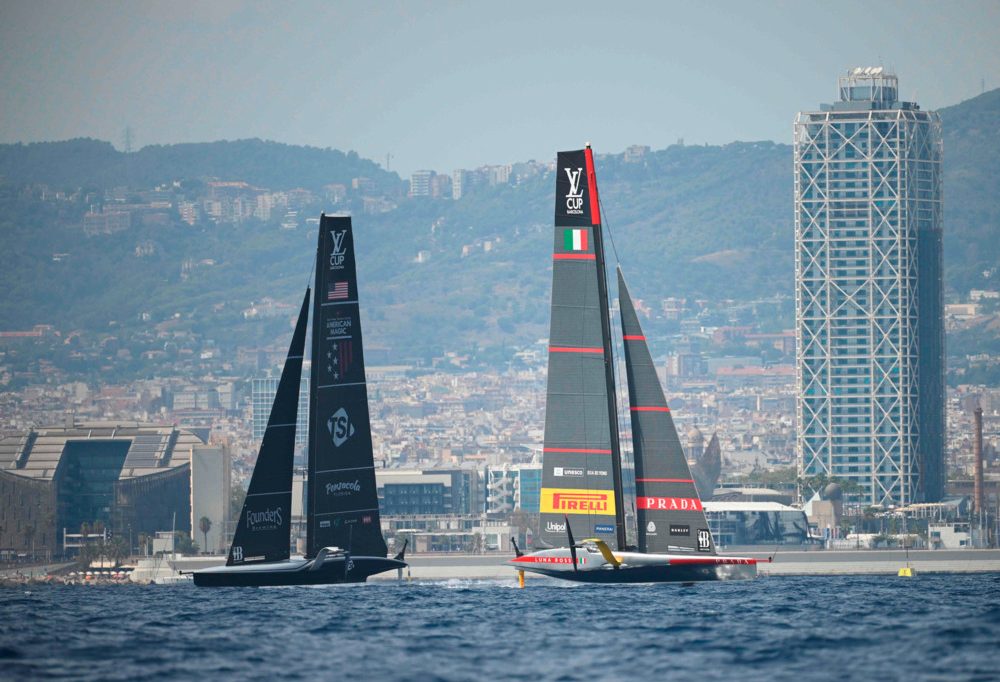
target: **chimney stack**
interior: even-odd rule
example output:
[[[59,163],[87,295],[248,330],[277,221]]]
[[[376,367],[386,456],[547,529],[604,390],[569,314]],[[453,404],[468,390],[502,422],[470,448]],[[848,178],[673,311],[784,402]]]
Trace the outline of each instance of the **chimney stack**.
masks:
[[[980,513],[984,511],[983,468],[983,423],[982,418],[983,410],[978,405],[974,411],[974,439],[973,444],[974,470],[974,490],[973,499],[975,512]]]

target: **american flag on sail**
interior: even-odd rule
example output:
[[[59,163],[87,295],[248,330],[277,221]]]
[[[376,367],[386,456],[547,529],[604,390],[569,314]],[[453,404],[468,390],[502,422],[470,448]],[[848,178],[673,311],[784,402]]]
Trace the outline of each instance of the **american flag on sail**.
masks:
[[[331,282],[328,287],[327,301],[337,300],[343,300],[348,299],[348,281],[337,281],[335,282]]]

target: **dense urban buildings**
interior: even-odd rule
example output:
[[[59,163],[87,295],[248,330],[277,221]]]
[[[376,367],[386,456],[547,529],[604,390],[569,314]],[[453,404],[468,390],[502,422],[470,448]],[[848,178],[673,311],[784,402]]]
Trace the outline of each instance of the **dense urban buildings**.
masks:
[[[797,367],[797,458],[801,475],[834,477],[857,484],[857,499],[875,505],[900,505],[941,499],[944,485],[944,364],[942,274],[941,136],[938,116],[900,98],[897,77],[878,67],[857,68],[840,78],[840,100],[817,110],[798,113],[794,130],[795,244]]]

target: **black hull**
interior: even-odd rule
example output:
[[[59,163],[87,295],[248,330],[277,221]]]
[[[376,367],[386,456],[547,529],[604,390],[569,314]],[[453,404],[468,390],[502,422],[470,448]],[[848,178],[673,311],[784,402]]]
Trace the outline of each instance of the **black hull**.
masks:
[[[643,566],[613,570],[583,570],[577,571],[555,570],[550,571],[533,568],[532,572],[554,578],[576,582],[600,584],[614,584],[695,582],[753,578],[753,575],[743,575],[721,574],[716,565],[657,565],[655,566]]]
[[[349,571],[342,558],[327,559],[319,569],[311,570],[311,564],[307,564],[301,568],[293,570],[286,569],[264,570],[257,568],[250,570],[241,570],[231,567],[221,570],[206,570],[193,573],[194,585],[204,587],[254,587],[339,584],[346,583],[363,583],[371,576],[391,570],[405,568],[407,564],[399,560],[377,557],[352,557]]]

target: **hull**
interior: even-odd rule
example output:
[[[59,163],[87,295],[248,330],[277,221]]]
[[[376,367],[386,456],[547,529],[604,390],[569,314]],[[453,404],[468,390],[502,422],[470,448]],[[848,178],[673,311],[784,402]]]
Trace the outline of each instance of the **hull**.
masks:
[[[395,569],[400,569],[407,566],[406,562],[380,557],[353,556],[349,557],[340,556],[325,559],[320,566],[315,566],[315,560],[291,559],[286,561],[242,566],[226,566],[196,571],[192,574],[195,586],[210,587],[252,587],[337,584],[344,583],[364,583],[369,576]]]
[[[615,552],[614,556],[621,562],[617,569],[598,553],[584,548],[578,549],[577,570],[573,569],[571,554],[568,548],[557,548],[523,555],[512,560],[508,564],[518,569],[574,582],[609,584],[687,582],[754,579],[757,575],[757,559],[738,557],[649,554],[634,552]]]

